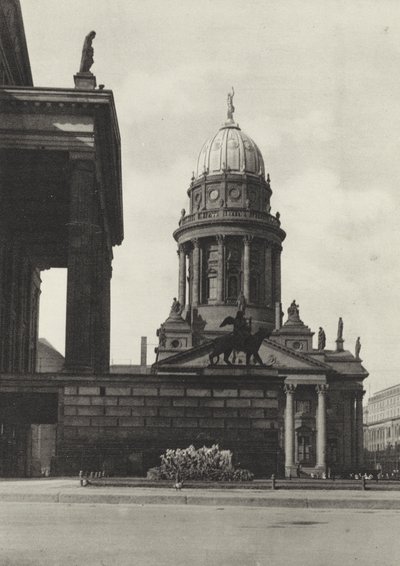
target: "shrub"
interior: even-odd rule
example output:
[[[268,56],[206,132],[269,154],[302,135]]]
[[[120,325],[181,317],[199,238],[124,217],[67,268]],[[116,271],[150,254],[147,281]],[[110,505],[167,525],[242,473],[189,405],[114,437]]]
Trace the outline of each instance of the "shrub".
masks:
[[[228,450],[220,450],[218,445],[196,449],[193,445],[183,449],[168,449],[161,457],[161,465],[148,471],[147,477],[150,479],[168,479],[175,480],[177,477],[182,480],[228,481],[247,481],[252,480],[254,476],[250,471],[239,468],[235,469],[232,463],[232,453]]]

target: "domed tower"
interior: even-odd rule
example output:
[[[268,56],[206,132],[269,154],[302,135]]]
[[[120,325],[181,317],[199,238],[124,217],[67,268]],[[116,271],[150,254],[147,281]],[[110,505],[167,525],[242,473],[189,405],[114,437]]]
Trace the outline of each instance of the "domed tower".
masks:
[[[264,161],[259,149],[252,139],[242,131],[233,118],[233,91],[228,96],[228,106],[227,119],[213,136],[208,139],[201,149],[188,191],[190,210],[188,214],[183,210],[178,229],[173,234],[178,244],[179,266],[179,279],[178,300],[183,309],[182,316],[190,325],[194,344],[201,342],[203,338],[211,338],[231,328],[219,328],[221,321],[228,316],[235,316],[238,308],[245,309],[245,318],[251,318],[253,332],[262,326],[271,330],[280,325],[281,311],[281,274],[280,265],[281,245],[286,235],[280,226],[279,214],[270,215],[270,198],[272,193],[269,176],[265,177]]]

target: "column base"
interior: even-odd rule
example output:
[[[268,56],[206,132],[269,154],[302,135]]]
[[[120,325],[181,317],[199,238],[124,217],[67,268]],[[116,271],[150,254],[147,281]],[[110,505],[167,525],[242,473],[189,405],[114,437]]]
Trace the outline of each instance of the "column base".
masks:
[[[289,478],[293,478],[297,477],[297,467],[296,465],[292,465],[290,466],[285,466],[285,477],[289,479]]]

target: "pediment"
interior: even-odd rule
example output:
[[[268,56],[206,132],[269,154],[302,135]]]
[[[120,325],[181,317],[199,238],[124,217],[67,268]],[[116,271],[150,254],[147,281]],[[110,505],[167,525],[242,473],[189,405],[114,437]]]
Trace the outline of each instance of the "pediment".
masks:
[[[259,350],[259,354],[262,360],[267,367],[277,369],[302,370],[331,369],[327,365],[308,357],[304,354],[300,354],[286,347],[267,339],[262,342]],[[211,366],[209,356],[213,349],[213,342],[210,341],[201,345],[181,352],[173,355],[153,365],[155,369],[160,368],[177,367],[203,368]],[[236,366],[245,365],[245,354],[239,353],[236,359]],[[221,366],[227,367],[221,355],[216,367]]]

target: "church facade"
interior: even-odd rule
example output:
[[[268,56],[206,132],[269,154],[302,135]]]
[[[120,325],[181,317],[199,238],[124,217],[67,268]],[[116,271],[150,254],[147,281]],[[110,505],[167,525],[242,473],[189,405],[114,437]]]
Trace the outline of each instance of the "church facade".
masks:
[[[0,252],[0,476],[32,476],[45,469],[52,474],[74,475],[81,470],[100,471],[115,475],[144,474],[167,448],[217,444],[233,451],[236,461],[262,478],[274,474],[293,476],[301,466],[303,473],[344,473],[363,467],[362,407],[363,381],[368,375],[359,358],[359,346],[354,355],[343,348],[343,324],[340,319],[335,350],[326,350],[323,329],[319,331],[318,344],[313,344],[313,333],[301,319],[299,306],[293,300],[283,321],[281,298],[281,254],[285,235],[278,213],[271,214],[271,182],[258,147],[234,120],[233,91],[228,97],[227,120],[202,147],[188,191],[191,210],[183,211],[174,235],[179,253],[178,292],[169,316],[160,326],[156,361],[149,372],[110,374],[109,361],[110,280],[113,247],[123,241],[119,130],[112,92],[98,88],[92,72],[94,31],[86,37],[79,71],[75,76],[75,89],[33,88],[18,0],[0,1],[10,25],[1,29],[0,146],[1,179]],[[41,270],[64,266],[68,271],[66,354],[63,371],[35,372]],[[20,46],[17,58],[10,46],[13,40]],[[37,438],[47,438],[43,453]]]
[[[336,350],[326,350],[324,330],[320,327],[317,346],[313,347],[313,333],[301,320],[298,306],[294,300],[289,307],[287,319],[283,325],[281,297],[281,260],[282,244],[286,235],[281,226],[279,213],[271,214],[271,183],[269,174],[265,173],[263,157],[255,142],[242,131],[234,119],[233,94],[229,94],[227,119],[217,131],[202,147],[188,191],[190,206],[188,214],[183,210],[174,238],[177,242],[179,259],[178,293],[168,318],[158,330],[159,344],[154,372],[158,374],[194,375],[201,379],[235,380],[235,387],[226,389],[233,398],[202,399],[211,423],[220,429],[213,437],[228,446],[233,427],[236,435],[234,443],[242,461],[263,462],[258,468],[291,476],[301,467],[305,473],[323,474],[332,469],[340,473],[363,466],[362,400],[364,379],[368,375],[361,363],[358,349],[355,356],[343,348],[343,321],[339,319]],[[251,457],[243,455],[244,447],[250,447],[255,454]]]

